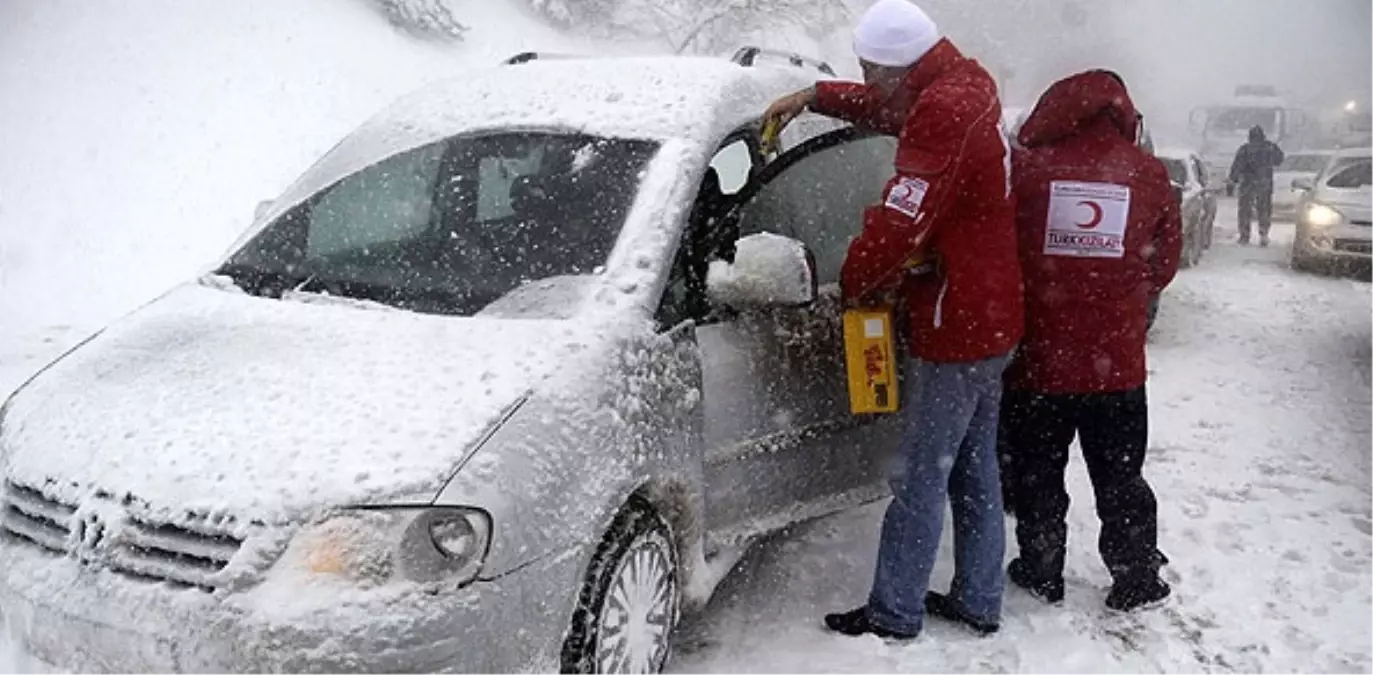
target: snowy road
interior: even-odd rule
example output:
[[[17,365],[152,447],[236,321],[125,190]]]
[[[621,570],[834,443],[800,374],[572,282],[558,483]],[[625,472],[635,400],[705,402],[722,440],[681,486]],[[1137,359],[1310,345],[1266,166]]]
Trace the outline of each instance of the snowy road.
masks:
[[[1292,227],[1278,225],[1273,248],[1240,248],[1233,243],[1234,229],[1221,222],[1215,246],[1198,269],[1183,271],[1166,296],[1150,350],[1151,448],[1146,469],[1160,499],[1161,546],[1174,562],[1167,572],[1176,596],[1165,608],[1130,618],[1108,615],[1102,604],[1110,578],[1096,553],[1096,523],[1085,469],[1077,456],[1070,471],[1071,494],[1068,596],[1063,608],[1048,607],[1015,588],[1008,589],[1003,631],[987,640],[935,620],[916,644],[893,648],[873,638],[851,639],[826,634],[819,625],[823,612],[849,609],[864,599],[869,585],[883,503],[799,527],[757,548],[728,578],[703,616],[681,630],[683,645],[671,669],[681,672],[1166,671],[1366,671],[1370,670],[1370,291],[1364,282],[1294,274],[1285,263]],[[953,560],[946,538],[935,580],[946,586]],[[1222,222],[1234,211],[1231,202],[1222,204]]]
[[[1166,608],[1129,618],[1108,615],[1101,605],[1109,577],[1094,551],[1096,526],[1085,472],[1077,457],[1069,474],[1075,501],[1070,517],[1069,595],[1063,608],[1050,608],[1015,589],[1008,590],[1004,627],[1000,635],[984,640],[934,621],[921,640],[903,647],[827,635],[818,625],[822,613],[860,603],[870,579],[881,504],[807,524],[756,547],[724,582],[708,610],[681,629],[673,671],[827,671],[831,672],[938,671],[1367,671],[1371,668],[1370,615],[1370,286],[1361,281],[1296,274],[1284,265],[1292,227],[1279,225],[1272,249],[1238,248],[1225,227],[1199,269],[1184,271],[1166,295],[1150,351],[1154,421],[1147,473],[1160,497],[1161,543],[1174,562],[1168,570],[1176,595]],[[0,394],[94,328],[86,317],[73,315],[68,326],[9,326],[0,346]],[[935,577],[942,586],[952,571],[947,541]],[[16,667],[0,652],[0,672]]]

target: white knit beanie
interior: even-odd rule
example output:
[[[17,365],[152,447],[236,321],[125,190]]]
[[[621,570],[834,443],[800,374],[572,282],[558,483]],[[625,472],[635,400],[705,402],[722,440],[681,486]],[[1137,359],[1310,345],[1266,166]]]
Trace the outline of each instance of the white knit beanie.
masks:
[[[859,58],[878,65],[894,67],[908,67],[915,63],[941,39],[937,25],[917,6],[907,0],[877,0],[863,15],[854,31],[854,51]]]

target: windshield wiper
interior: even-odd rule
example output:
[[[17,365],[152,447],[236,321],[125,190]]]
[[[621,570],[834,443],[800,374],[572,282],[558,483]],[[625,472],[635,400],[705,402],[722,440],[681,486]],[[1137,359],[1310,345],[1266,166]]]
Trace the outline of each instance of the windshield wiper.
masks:
[[[289,288],[308,283],[314,276],[291,275],[285,272],[268,270],[246,264],[227,264],[215,270],[216,274],[228,277],[238,287],[249,294],[264,297],[279,297],[282,292]]]

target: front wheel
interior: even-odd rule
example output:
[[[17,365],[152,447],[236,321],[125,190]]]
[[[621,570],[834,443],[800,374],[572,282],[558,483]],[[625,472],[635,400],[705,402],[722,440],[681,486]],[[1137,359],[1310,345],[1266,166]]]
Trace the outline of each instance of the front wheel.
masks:
[[[656,673],[662,670],[670,654],[670,637],[678,618],[680,603],[680,587],[676,551],[667,526],[646,502],[635,499],[621,512],[600,544],[589,568],[563,649],[562,673]]]

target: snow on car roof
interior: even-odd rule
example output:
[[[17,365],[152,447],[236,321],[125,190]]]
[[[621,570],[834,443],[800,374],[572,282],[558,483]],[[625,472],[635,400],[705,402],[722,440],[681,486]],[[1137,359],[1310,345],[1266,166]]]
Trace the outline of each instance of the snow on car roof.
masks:
[[[1373,148],[1365,147],[1361,148],[1348,148],[1339,150],[1334,153],[1335,158],[1360,158],[1373,156]]]
[[[767,66],[745,67],[717,57],[627,57],[596,59],[563,59],[483,68],[427,86],[396,101],[344,139],[286,191],[263,217],[268,221],[312,193],[353,172],[393,154],[461,133],[517,128],[566,128],[597,135],[661,140],[678,139],[705,142],[715,139],[759,116],[774,98],[814,82],[812,72],[792,67]]]

